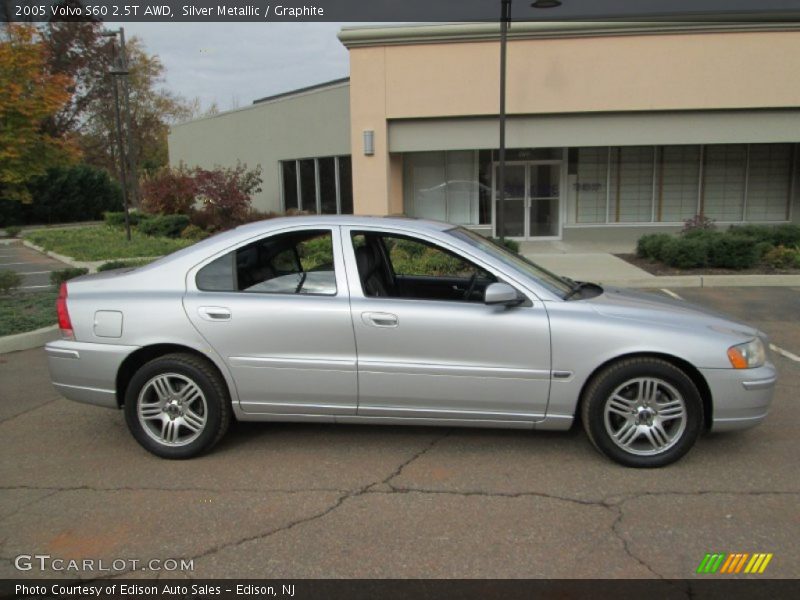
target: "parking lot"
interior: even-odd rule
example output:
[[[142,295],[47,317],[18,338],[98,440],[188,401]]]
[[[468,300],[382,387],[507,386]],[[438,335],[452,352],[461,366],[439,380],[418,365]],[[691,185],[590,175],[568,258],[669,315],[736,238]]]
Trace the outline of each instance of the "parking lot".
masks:
[[[0,355],[0,577],[77,576],[91,578],[110,573],[16,571],[12,559],[21,554],[43,554],[69,559],[193,559],[193,570],[180,574],[193,577],[359,577],[499,577],[645,577],[690,578],[707,552],[775,554],[762,578],[800,576],[800,429],[798,418],[800,363],[790,357],[800,353],[800,288],[699,288],[675,290],[683,298],[736,316],[765,330],[786,355],[772,354],[781,376],[771,414],[764,424],[746,432],[705,436],[681,462],[662,470],[626,470],[597,454],[579,427],[566,434],[518,431],[283,424],[238,424],[210,455],[184,463],[160,460],[142,450],[127,432],[122,413],[61,400],[50,386],[42,349]],[[137,571],[125,576],[165,575],[164,571]]]

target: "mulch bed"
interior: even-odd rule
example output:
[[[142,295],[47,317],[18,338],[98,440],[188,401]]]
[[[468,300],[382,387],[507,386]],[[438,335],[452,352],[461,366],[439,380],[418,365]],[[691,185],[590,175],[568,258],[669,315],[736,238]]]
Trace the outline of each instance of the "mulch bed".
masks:
[[[800,269],[775,269],[764,266],[738,270],[719,268],[711,268],[677,269],[649,259],[640,258],[634,254],[616,254],[617,257],[656,276],[687,275],[742,275],[757,274],[761,275],[766,274],[800,274]]]

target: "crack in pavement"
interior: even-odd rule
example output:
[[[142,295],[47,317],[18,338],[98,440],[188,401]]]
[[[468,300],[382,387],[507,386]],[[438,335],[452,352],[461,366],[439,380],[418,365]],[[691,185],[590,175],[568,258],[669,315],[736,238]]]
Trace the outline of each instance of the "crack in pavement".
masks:
[[[535,491],[509,492],[497,492],[482,490],[446,490],[396,486],[392,481],[401,476],[407,467],[427,454],[452,433],[448,429],[400,464],[384,478],[366,484],[356,489],[346,490],[334,488],[281,489],[269,490],[246,488],[231,488],[223,489],[190,487],[184,488],[134,487],[123,486],[115,487],[75,486],[71,487],[29,486],[0,486],[0,490],[52,490],[51,494],[44,495],[37,502],[66,491],[147,491],[186,492],[287,494],[310,493],[335,493],[339,495],[330,505],[312,515],[293,520],[285,524],[254,535],[249,535],[233,541],[219,544],[193,556],[190,560],[199,560],[252,541],[262,540],[305,524],[322,519],[337,510],[349,500],[368,494],[431,494],[452,495],[465,497],[476,496],[511,499],[530,497],[536,497],[583,506],[595,506],[612,512],[615,516],[609,531],[620,543],[624,553],[656,577],[663,580],[668,578],[656,570],[643,558],[636,554],[621,528],[625,515],[624,503],[644,497],[671,496],[733,495],[739,496],[796,495],[800,492],[780,490],[771,491],[703,490],[687,492],[666,491],[662,492],[642,491],[624,494],[614,494],[595,500],[589,500]],[[116,573],[114,577],[123,577],[133,571]],[[29,506],[27,505],[0,520],[10,517]],[[387,489],[375,489],[385,485]]]
[[[398,476],[407,466],[427,453],[436,445],[450,434],[450,429],[442,435],[437,437],[407,460],[402,463],[384,479],[372,482],[354,490],[350,490],[342,494],[329,506],[315,514],[292,521],[284,525],[254,535],[246,536],[237,540],[217,545],[187,559],[192,561],[202,559],[230,548],[234,548],[243,544],[253,541],[266,539],[272,536],[292,529],[298,526],[321,519],[338,509],[347,501],[365,494],[374,486],[388,483],[392,479]],[[117,575],[122,576],[133,571],[125,571]]]

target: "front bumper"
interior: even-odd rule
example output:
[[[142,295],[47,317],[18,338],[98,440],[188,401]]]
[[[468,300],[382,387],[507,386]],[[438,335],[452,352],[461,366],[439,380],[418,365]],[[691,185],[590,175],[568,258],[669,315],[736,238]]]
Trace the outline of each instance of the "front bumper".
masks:
[[[745,429],[759,424],[766,416],[774,394],[777,375],[774,365],[767,362],[764,366],[752,369],[700,369],[710,388],[713,405],[713,414],[711,430],[715,432]]]
[[[58,340],[49,343],[45,346],[52,383],[59,393],[70,400],[112,408],[119,408],[116,396],[116,379],[121,363],[138,347],[79,342],[68,340]]]

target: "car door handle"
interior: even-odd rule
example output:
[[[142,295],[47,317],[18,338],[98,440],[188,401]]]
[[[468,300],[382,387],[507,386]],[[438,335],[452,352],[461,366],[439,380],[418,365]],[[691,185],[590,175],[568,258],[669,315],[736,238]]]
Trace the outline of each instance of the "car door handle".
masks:
[[[388,328],[397,327],[399,322],[397,315],[379,312],[364,312],[362,315],[362,319],[366,324],[371,326]]]
[[[231,319],[231,312],[228,308],[212,306],[203,306],[198,308],[198,313],[201,318],[208,321],[225,321]]]

